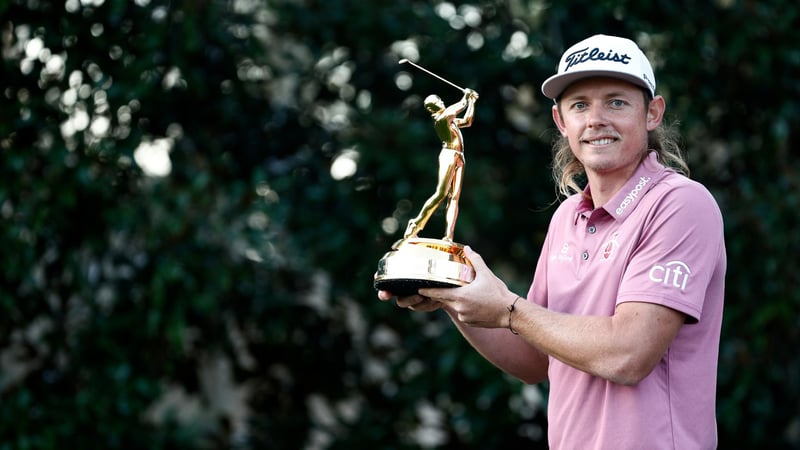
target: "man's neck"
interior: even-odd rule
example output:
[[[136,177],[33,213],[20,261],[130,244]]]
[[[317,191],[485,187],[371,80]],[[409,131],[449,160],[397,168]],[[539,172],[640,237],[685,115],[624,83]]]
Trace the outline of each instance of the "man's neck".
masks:
[[[590,188],[593,205],[594,209],[601,207],[607,203],[613,196],[617,194],[630,178],[634,172],[622,174],[600,174],[591,172],[587,172],[587,178]]]

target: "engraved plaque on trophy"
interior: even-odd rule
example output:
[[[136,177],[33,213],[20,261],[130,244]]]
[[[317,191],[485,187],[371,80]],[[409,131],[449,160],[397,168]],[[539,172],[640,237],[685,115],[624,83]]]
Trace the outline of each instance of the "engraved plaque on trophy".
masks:
[[[460,101],[447,107],[438,95],[429,95],[424,102],[425,108],[431,115],[436,133],[441,143],[441,148],[438,159],[438,179],[435,191],[425,202],[417,216],[409,221],[403,237],[392,245],[392,249],[380,259],[374,278],[375,289],[388,291],[395,295],[402,296],[415,294],[420,287],[455,287],[467,285],[474,279],[475,273],[471,264],[464,255],[464,246],[453,241],[464,168],[464,142],[460,129],[471,126],[474,115],[474,105],[479,96],[474,90],[462,88],[407,60],[401,60],[400,63],[407,63],[461,90],[464,95]],[[418,236],[438,207],[445,202],[446,228],[444,236],[440,239],[422,238]]]

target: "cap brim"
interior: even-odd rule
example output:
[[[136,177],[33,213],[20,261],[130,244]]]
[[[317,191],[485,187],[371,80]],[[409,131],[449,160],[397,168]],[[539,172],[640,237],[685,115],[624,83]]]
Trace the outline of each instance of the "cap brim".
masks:
[[[554,100],[560,96],[569,85],[581,79],[592,77],[608,77],[623,80],[644,88],[653,95],[653,93],[649,86],[645,84],[643,80],[634,76],[614,71],[598,70],[588,70],[584,71],[577,71],[565,74],[559,74],[549,77],[542,85],[542,93],[547,97]]]

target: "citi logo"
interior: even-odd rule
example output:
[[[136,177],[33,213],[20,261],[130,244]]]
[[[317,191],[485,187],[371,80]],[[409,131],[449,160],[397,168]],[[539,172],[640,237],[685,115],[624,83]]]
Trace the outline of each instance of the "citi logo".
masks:
[[[663,265],[654,265],[650,270],[648,275],[650,280],[657,283],[678,288],[682,291],[684,291],[688,281],[691,271],[688,265],[681,261],[671,261]]]
[[[639,181],[637,185],[629,192],[620,204],[616,211],[617,215],[621,215],[625,208],[626,208],[637,198],[639,194],[646,185],[651,179],[650,177],[641,176]]]

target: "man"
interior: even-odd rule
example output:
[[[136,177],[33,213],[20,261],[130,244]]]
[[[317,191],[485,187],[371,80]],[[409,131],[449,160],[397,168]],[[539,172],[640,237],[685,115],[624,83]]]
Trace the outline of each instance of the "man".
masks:
[[[655,94],[656,81],[649,61],[636,44],[627,39],[598,34],[574,45],[563,54],[556,74],[543,82],[542,93],[555,101],[551,114],[563,140],[556,147],[554,175],[562,192],[576,191],[559,206],[551,221],[526,302],[507,288],[487,267],[480,255],[468,248],[467,253],[477,272],[471,285],[452,289],[420,289],[418,295],[398,299],[399,306],[419,311],[445,310],[471,345],[497,367],[528,383],[549,380],[548,437],[551,449],[709,449],[717,446],[715,410],[716,376],[726,265],[722,218],[715,200],[704,187],[681,174],[687,166],[661,123],[665,108],[664,98]],[[578,191],[578,176],[585,176],[588,184]],[[378,292],[380,300],[391,299],[391,292]]]
[[[463,139],[460,129],[471,126],[474,116],[475,102],[478,98],[478,93],[470,89],[464,89],[464,95],[460,101],[446,108],[441,98],[435,95],[429,95],[424,102],[425,108],[430,112],[434,122],[434,128],[442,144],[439,156],[438,183],[434,194],[426,201],[417,217],[409,221],[404,235],[404,239],[416,236],[424,227],[441,202],[447,197],[446,214],[446,230],[444,239],[452,242],[458,211],[458,203],[460,196],[463,177],[464,155]],[[459,119],[458,114],[466,109],[464,116]]]

